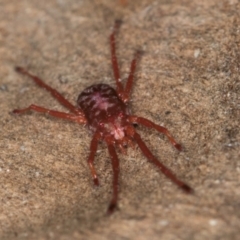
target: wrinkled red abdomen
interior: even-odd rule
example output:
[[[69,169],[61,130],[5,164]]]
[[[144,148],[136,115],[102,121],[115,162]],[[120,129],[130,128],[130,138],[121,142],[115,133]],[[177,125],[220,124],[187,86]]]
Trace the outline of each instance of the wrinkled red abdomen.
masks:
[[[102,128],[102,131],[114,134],[114,131],[120,129],[124,127],[123,120],[124,122],[124,116],[128,115],[128,111],[126,106],[123,102],[118,96],[117,92],[113,88],[106,84],[97,84],[91,86],[87,88],[80,94],[78,98],[77,103],[84,113],[89,125],[91,130],[95,131]]]

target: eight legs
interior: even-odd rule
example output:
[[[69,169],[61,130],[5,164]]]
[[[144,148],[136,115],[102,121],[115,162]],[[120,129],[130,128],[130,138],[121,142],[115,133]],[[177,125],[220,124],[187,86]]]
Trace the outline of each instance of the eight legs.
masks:
[[[44,108],[33,104],[26,108],[22,109],[16,109],[12,112],[18,114],[31,110],[38,112],[45,113],[55,117],[69,120],[80,123],[86,123],[86,120],[82,111],[74,106],[57,91],[45,83],[39,78],[31,74],[26,70],[20,67],[16,67],[16,71],[28,76],[39,86],[50,92],[54,98],[60,102],[64,106],[75,114],[71,114],[57,111]],[[115,36],[122,22],[118,20],[115,22],[113,30],[110,36],[111,58],[114,76],[116,82],[118,95],[124,102],[128,102],[132,88],[134,76],[137,64],[141,55],[141,51],[137,51],[131,63],[130,72],[127,80],[125,90],[123,87],[120,77],[118,61],[116,55]],[[154,156],[143,141],[138,133],[134,131],[132,136],[135,140],[143,153],[151,163],[153,163],[162,173],[176,184],[183,190],[188,193],[192,193],[193,189],[185,183],[180,180]],[[107,213],[110,214],[117,208],[118,192],[119,170],[119,162],[114,145],[111,142],[107,141],[108,150],[111,158],[113,170],[113,193],[111,201],[108,208]],[[176,142],[167,129],[154,123],[147,119],[135,116],[129,116],[129,122],[134,123],[138,123],[150,128],[153,128],[167,136],[173,146],[181,152],[182,146]],[[99,140],[101,140],[101,137],[98,131],[93,136],[90,147],[90,153],[88,159],[88,164],[93,178],[94,184],[98,186],[99,182],[96,171],[93,164]]]
[[[110,143],[108,143],[108,148],[109,154],[111,158],[113,170],[113,194],[112,199],[109,205],[107,212],[107,214],[111,214],[115,210],[117,206],[118,194],[118,188],[119,170],[119,161],[114,147],[115,146]]]
[[[43,88],[50,92],[55,99],[59,101],[59,103],[66,107],[67,108],[72,112],[79,115],[83,115],[82,111],[77,108],[74,106],[67,100],[56,90],[51,87],[45,83],[41,79],[36,76],[31,74],[26,70],[25,69],[20,67],[16,67],[15,70],[20,73],[26,75],[32,79],[38,86]]]
[[[65,119],[79,123],[82,123],[80,124],[86,123],[86,118],[80,115],[71,114],[57,111],[53,110],[47,109],[43,107],[32,104],[28,107],[23,109],[17,109],[13,110],[13,113],[16,114],[20,114],[28,111],[31,110],[42,113],[46,113],[52,116],[59,118]]]
[[[140,136],[136,131],[133,137],[136,141],[141,150],[148,160],[156,166],[164,175],[170,179],[184,191],[187,193],[193,193],[193,189],[185,183],[180,180],[166,167],[160,162],[158,160],[151,152],[146,145],[142,140]]]
[[[133,123],[138,123],[150,128],[153,128],[167,136],[172,145],[178,150],[181,151],[182,149],[181,145],[177,143],[173,137],[171,135],[167,129],[161,126],[156,124],[149,120],[145,118],[134,116],[130,116],[129,119],[130,122]]]

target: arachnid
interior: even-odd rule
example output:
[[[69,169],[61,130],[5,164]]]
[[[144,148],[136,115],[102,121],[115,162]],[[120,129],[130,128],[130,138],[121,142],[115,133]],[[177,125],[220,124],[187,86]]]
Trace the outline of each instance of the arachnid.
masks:
[[[177,150],[181,151],[181,145],[176,142],[167,129],[154,123],[147,119],[130,114],[128,103],[130,99],[130,94],[132,89],[135,70],[141,55],[140,51],[136,52],[131,63],[129,76],[124,87],[121,81],[118,62],[116,54],[115,40],[115,36],[120,26],[121,22],[116,20],[110,37],[111,59],[114,76],[116,83],[116,90],[106,84],[99,84],[93,85],[85,89],[78,97],[76,107],[67,100],[56,90],[52,88],[36,76],[33,75],[23,68],[16,66],[16,71],[29,77],[39,86],[50,92],[55,99],[61,104],[68,109],[72,113],[66,113],[52,110],[39,106],[33,104],[26,108],[13,110],[13,113],[18,114],[24,113],[30,110],[51,115],[55,117],[70,120],[81,124],[85,124],[89,127],[93,134],[90,146],[90,153],[88,159],[88,163],[95,186],[100,184],[93,164],[99,140],[106,142],[112,164],[113,172],[113,187],[112,198],[108,207],[107,213],[111,213],[116,209],[118,197],[119,167],[119,160],[115,148],[117,147],[124,151],[124,148],[129,145],[132,146],[135,141],[147,159],[157,167],[164,175],[170,179],[183,190],[188,193],[193,193],[192,188],[178,178],[153,155],[134,128],[133,124],[140,124],[148,128],[152,128],[163,134],[168,138],[170,142]]]

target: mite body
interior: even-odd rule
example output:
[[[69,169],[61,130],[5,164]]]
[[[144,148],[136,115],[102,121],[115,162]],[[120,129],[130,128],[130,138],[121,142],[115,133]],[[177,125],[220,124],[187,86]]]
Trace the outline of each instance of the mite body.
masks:
[[[84,90],[79,96],[77,102],[79,108],[83,111],[89,127],[94,133],[97,129],[102,137],[111,138],[117,140],[121,140],[125,135],[126,120],[129,113],[126,105],[119,97],[117,93],[113,88],[106,84],[97,84],[89,87]]]
[[[77,108],[72,104],[56,90],[51,87],[42,80],[21,67],[16,67],[16,71],[29,77],[40,87],[50,92],[55,99],[70,111],[70,113],[61,112],[49,109],[33,104],[26,108],[13,110],[13,113],[20,114],[31,110],[41,113],[45,113],[54,117],[68,120],[87,125],[93,133],[93,137],[90,146],[90,153],[88,159],[88,163],[95,186],[100,184],[93,164],[99,141],[105,141],[107,145],[108,151],[111,159],[113,170],[112,198],[108,207],[107,213],[111,214],[117,207],[119,179],[119,162],[115,147],[120,148],[124,153],[127,146],[132,146],[136,143],[149,162],[155,165],[160,171],[180,188],[187,193],[192,193],[193,189],[185,183],[179,179],[153,155],[133,126],[135,123],[140,124],[148,128],[152,128],[165,135],[177,150],[181,151],[181,145],[176,142],[167,129],[154,123],[148,119],[132,115],[129,110],[127,105],[130,99],[130,94],[132,89],[135,70],[141,54],[140,50],[136,52],[131,63],[129,76],[127,77],[125,88],[120,79],[120,75],[118,63],[116,55],[115,36],[120,26],[120,21],[116,21],[112,32],[110,38],[111,57],[113,72],[116,83],[116,90],[105,84],[99,84],[93,85],[85,89],[79,96],[77,102]]]

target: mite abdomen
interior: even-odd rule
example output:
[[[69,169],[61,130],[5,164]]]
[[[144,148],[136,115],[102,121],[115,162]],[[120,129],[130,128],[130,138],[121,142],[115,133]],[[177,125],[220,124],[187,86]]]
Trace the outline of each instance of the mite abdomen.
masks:
[[[114,123],[114,118],[118,116],[120,113],[127,114],[127,110],[126,106],[118,96],[116,91],[110,86],[106,84],[97,84],[91,86],[87,88],[80,94],[78,98],[77,103],[84,113],[89,125],[92,130],[96,130],[100,123],[101,124],[108,123],[113,121]]]

